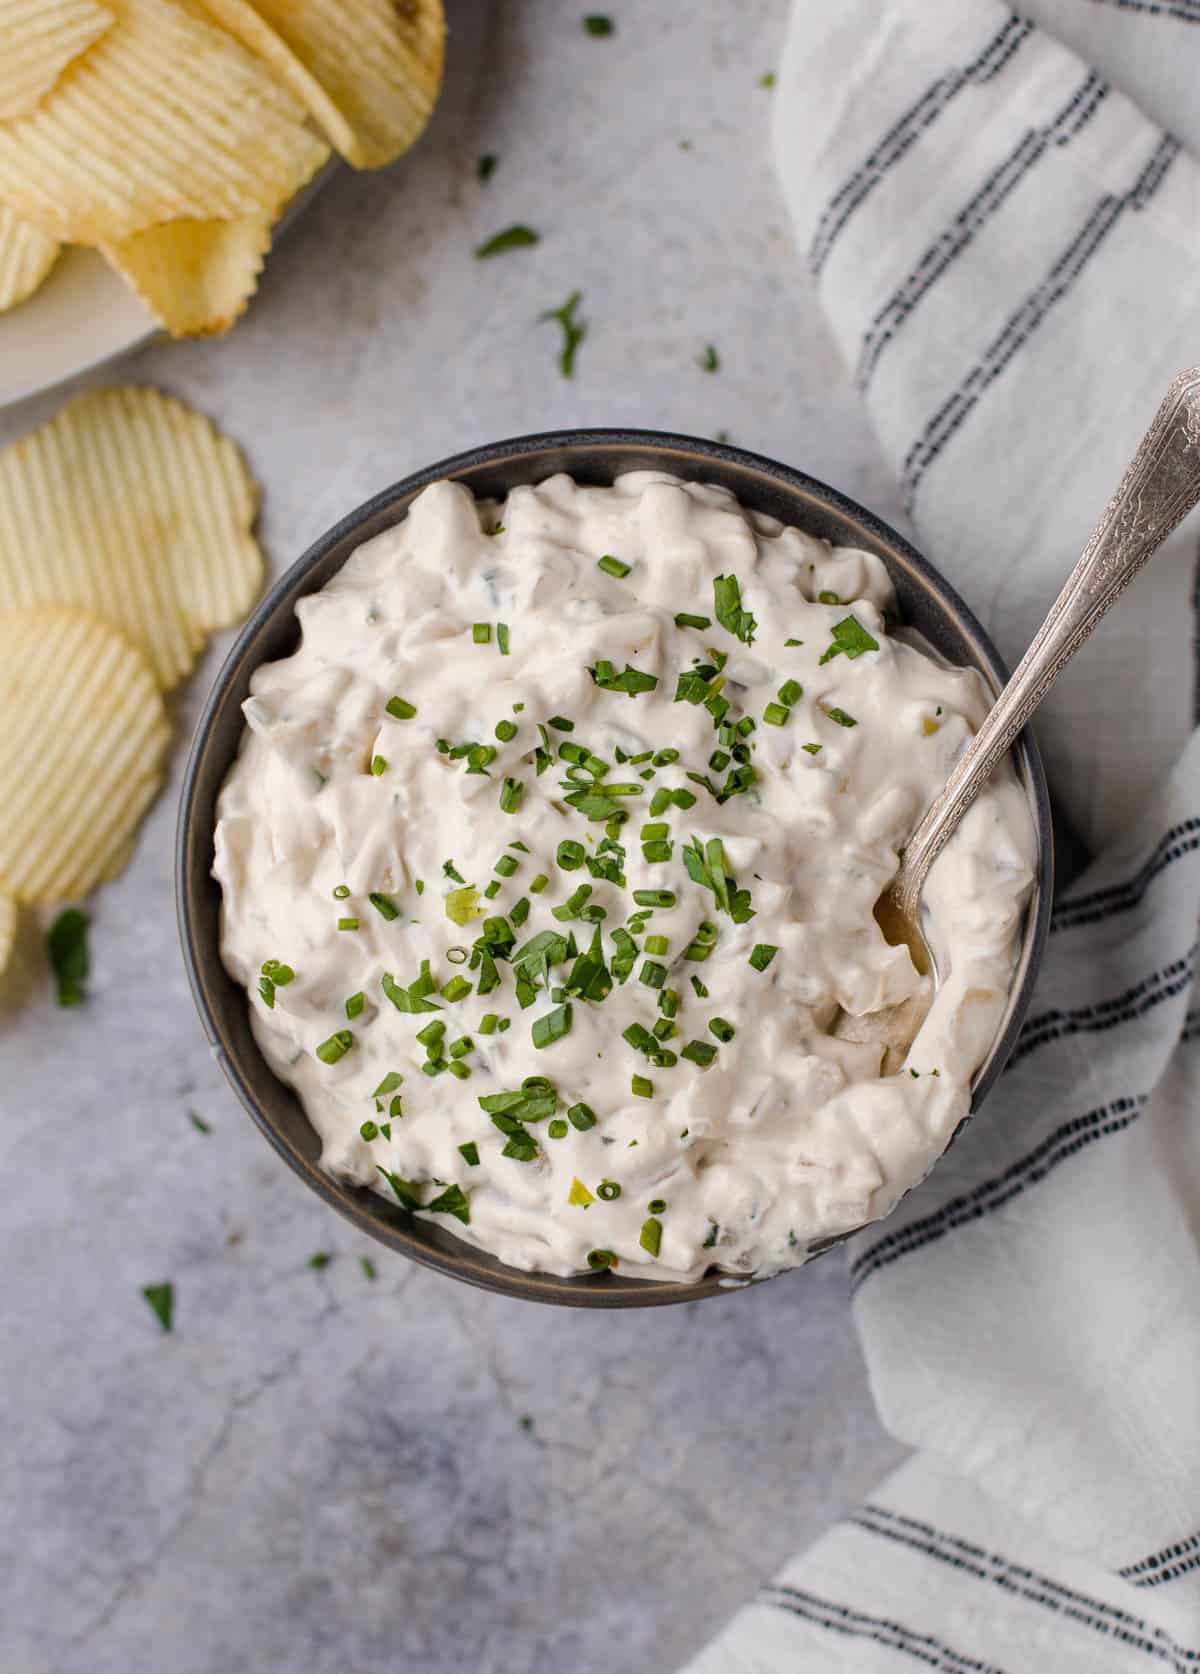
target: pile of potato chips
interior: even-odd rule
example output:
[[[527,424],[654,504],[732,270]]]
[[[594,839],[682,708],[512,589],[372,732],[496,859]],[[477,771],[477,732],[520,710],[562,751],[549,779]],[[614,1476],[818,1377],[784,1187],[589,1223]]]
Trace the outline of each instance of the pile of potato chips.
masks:
[[[63,244],[96,246],[173,336],[218,332],[230,327],[253,295],[275,223],[287,203],[327,163],[332,145],[357,168],[376,168],[395,160],[417,139],[432,113],[442,76],[444,23],[441,0],[0,0],[0,310],[22,301],[43,281]]]
[[[261,588],[264,565],[253,531],[258,492],[238,448],[207,420],[174,398],[145,387],[117,387],[86,392],[69,401],[50,422],[0,454],[0,732],[0,971],[12,946],[17,903],[44,904],[79,898],[125,865],[137,825],[160,785],[169,731],[164,696],[188,673],[211,631],[239,621]]]

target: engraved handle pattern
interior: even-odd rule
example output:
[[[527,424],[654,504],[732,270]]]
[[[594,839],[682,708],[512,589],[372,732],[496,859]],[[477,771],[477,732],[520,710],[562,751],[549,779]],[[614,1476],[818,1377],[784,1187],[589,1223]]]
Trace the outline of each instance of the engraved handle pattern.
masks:
[[[1148,559],[1200,499],[1200,366],[1181,373],[1172,383],[1161,406],[1075,568],[1006,687],[911,836],[890,893],[904,915],[916,924],[920,895],[930,866],[1063,668]]]

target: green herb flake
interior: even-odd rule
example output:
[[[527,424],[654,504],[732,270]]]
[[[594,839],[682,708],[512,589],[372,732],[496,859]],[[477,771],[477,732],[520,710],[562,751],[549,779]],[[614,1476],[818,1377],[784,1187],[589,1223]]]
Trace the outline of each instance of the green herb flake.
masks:
[[[543,1049],[563,1038],[571,1031],[573,1011],[569,1002],[559,1006],[535,1020],[532,1026],[531,1035],[533,1044],[536,1048]]]
[[[456,1183],[446,1188],[426,1205],[426,1211],[433,1213],[443,1213],[452,1215],[464,1224],[469,1224],[470,1220],[469,1198]]]
[[[374,1263],[370,1257],[364,1255],[359,1258],[361,1269],[366,1279],[373,1282],[377,1277],[377,1269]]]
[[[579,1131],[586,1131],[597,1125],[597,1118],[594,1112],[587,1104],[580,1102],[569,1107],[567,1113],[568,1121]]]
[[[588,1252],[586,1259],[588,1267],[594,1271],[602,1271],[614,1267],[618,1264],[618,1259],[612,1250],[600,1249],[595,1249]]]
[[[803,695],[803,687],[793,679],[788,679],[779,689],[777,695],[779,702],[790,708],[794,706]]]
[[[319,1060],[328,1065],[336,1064],[354,1046],[354,1036],[351,1030],[338,1030],[315,1048],[315,1054]]]
[[[639,1244],[653,1257],[658,1257],[661,1249],[662,1226],[660,1221],[655,1217],[651,1217],[644,1222],[639,1237]]]
[[[163,1331],[169,1333],[173,1328],[174,1285],[168,1282],[143,1287],[141,1293],[157,1319]]]
[[[603,14],[586,14],[582,20],[584,32],[594,38],[603,38],[612,36],[615,32],[615,24],[610,16]]]
[[[757,628],[756,620],[752,613],[742,607],[739,581],[734,575],[726,576],[714,577],[714,611],[717,621],[739,640],[748,645],[752,645]]]
[[[308,1258],[307,1265],[315,1271],[321,1271],[328,1267],[333,1259],[328,1251],[319,1251],[314,1253]]]
[[[611,555],[604,555],[598,561],[597,567],[606,574],[617,579],[623,579],[630,574],[632,566]]]
[[[523,782],[514,778],[506,777],[502,783],[499,800],[499,804],[501,811],[511,815],[516,813],[523,797],[525,787]]]
[[[852,728],[858,725],[857,720],[842,709],[837,707],[831,707],[825,711],[830,720],[845,728]]]
[[[84,985],[89,974],[88,916],[78,908],[66,908],[54,919],[46,938],[46,953],[54,978],[57,1003],[60,1007],[69,1008],[79,1005],[84,997]]]
[[[507,623],[497,623],[496,630],[497,645],[501,655],[506,656],[510,655],[510,630]]]
[[[485,154],[479,157],[476,167],[477,177],[481,184],[486,184],[491,178],[496,168],[498,161],[497,155],[492,154]]]
[[[586,336],[587,328],[586,323],[576,320],[575,311],[582,299],[582,292],[576,289],[559,308],[544,311],[539,318],[543,321],[555,321],[560,324],[563,334],[563,344],[559,359],[559,365],[562,376],[568,378],[573,377],[576,351]]]
[[[781,727],[787,724],[790,718],[790,710],[776,702],[769,702],[763,712],[763,720],[773,726]]]
[[[392,695],[385,706],[388,715],[397,720],[408,720],[414,718],[418,712],[415,706],[398,695]]]
[[[708,373],[715,373],[719,370],[720,362],[718,352],[713,345],[708,344],[699,359],[699,364],[702,370]]]
[[[379,892],[371,892],[368,897],[370,903],[385,921],[393,921],[400,916],[399,910],[388,896]]]
[[[710,1043],[694,1039],[688,1042],[681,1050],[680,1056],[702,1068],[707,1068],[713,1063],[717,1055],[717,1048]]]
[[[512,250],[536,246],[540,241],[539,233],[522,224],[514,224],[494,234],[475,248],[474,255],[477,260],[485,260]]]
[[[761,972],[766,970],[779,950],[777,946],[771,944],[759,943],[754,948],[749,957],[749,964],[756,970]]]
[[[353,1020],[361,1014],[365,1006],[365,994],[361,990],[347,998],[345,1002],[345,1013],[348,1020]]]
[[[649,1099],[654,1097],[654,1086],[651,1080],[640,1075],[634,1074],[631,1079],[631,1091],[636,1096]]]
[[[387,770],[388,763],[386,758],[378,754],[372,757],[370,765],[370,771],[373,776],[380,777]]]
[[[844,655],[851,661],[868,652],[879,650],[879,643],[851,614],[834,625],[831,631],[833,642],[819,660],[820,665],[824,665],[839,655]]]
[[[810,755],[815,756],[821,751],[822,746],[818,743],[808,742],[801,746],[802,750]]]

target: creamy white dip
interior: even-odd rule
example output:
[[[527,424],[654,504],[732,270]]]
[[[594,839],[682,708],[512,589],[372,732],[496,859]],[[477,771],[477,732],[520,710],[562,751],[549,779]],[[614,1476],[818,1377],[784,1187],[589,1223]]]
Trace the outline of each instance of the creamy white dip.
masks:
[[[888,1047],[930,986],[872,916],[909,832],[988,706],[983,682],[889,632],[891,591],[883,563],[744,510],[728,492],[643,471],[598,490],[559,476],[489,505],[447,481],[425,489],[402,524],[360,547],[328,586],[300,602],[301,647],[254,674],[243,745],[219,800],[214,872],[223,889],[222,958],[249,993],[255,1036],[274,1071],[298,1092],[333,1176],[384,1192],[515,1267],[567,1275],[607,1265],[661,1279],[697,1276],[712,1264],[743,1277],[802,1262],[813,1244],[881,1216],[931,1167],[969,1106],[971,1078],[990,1048],[1011,979],[1035,856],[1031,816],[1010,768],[1002,768],[933,869],[925,897],[940,983],[908,1053]]]

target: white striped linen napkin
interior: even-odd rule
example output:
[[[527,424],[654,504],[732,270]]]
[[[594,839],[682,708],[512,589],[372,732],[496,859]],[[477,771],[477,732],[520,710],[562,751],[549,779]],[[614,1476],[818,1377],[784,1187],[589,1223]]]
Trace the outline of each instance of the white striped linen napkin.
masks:
[[[882,1420],[918,1453],[867,1504],[789,1566],[692,1664],[691,1674],[930,1668],[964,1674],[1170,1669],[1200,1674],[1200,1006],[1193,991],[1200,903],[1200,738],[1196,738],[1195,520],[1158,555],[1059,684],[1038,727],[1054,794],[1093,858],[1058,899],[1042,979],[1009,1066],[981,1114],[921,1189],[850,1247],[855,1311]],[[1016,660],[1076,557],[1171,378],[1200,351],[1200,0],[1028,0],[1035,22],[988,0],[797,0],[776,96],[775,151],[801,254],[906,497],[919,540]]]

